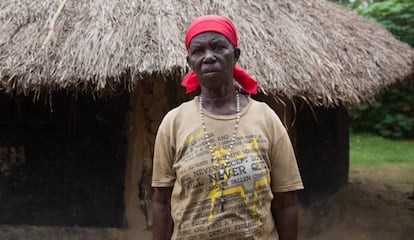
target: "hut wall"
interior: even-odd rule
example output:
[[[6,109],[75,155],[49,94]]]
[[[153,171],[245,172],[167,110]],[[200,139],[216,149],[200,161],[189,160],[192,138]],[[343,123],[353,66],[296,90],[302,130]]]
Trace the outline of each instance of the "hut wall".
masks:
[[[295,148],[298,162],[305,188],[304,190],[299,193],[299,199],[303,207],[301,213],[301,236],[311,236],[317,233],[328,229],[335,224],[341,222],[345,215],[347,207],[347,192],[346,185],[348,182],[349,158],[349,137],[348,114],[346,109],[340,107],[328,109],[316,107],[312,109],[304,104],[297,113],[296,128],[296,141]]]
[[[62,103],[54,102],[55,114],[63,116],[64,122],[70,123],[62,134],[50,128],[38,128],[38,134],[46,130],[52,131],[52,135],[62,136],[55,141],[61,143],[62,147],[83,145],[102,150],[100,156],[107,154],[112,159],[96,164],[96,156],[91,155],[87,160],[93,171],[106,177],[116,175],[118,185],[110,187],[111,193],[117,200],[110,206],[99,205],[101,210],[117,209],[116,224],[109,224],[105,217],[94,217],[109,226],[121,227],[116,229],[103,228],[99,232],[89,228],[50,228],[29,226],[16,226],[1,230],[0,238],[5,237],[16,236],[20,239],[28,239],[14,233],[21,231],[28,235],[51,236],[67,234],[73,239],[80,239],[84,236],[101,235],[108,239],[134,239],[138,236],[143,239],[151,239],[151,190],[152,160],[154,143],[159,124],[168,110],[193,97],[185,95],[182,89],[173,78],[167,82],[153,76],[141,82],[130,96],[128,105],[126,96],[116,99],[100,100],[61,98]],[[294,145],[306,189],[300,193],[301,208],[300,213],[301,230],[299,234],[303,237],[311,236],[327,228],[344,215],[344,209],[337,207],[345,203],[336,201],[343,200],[346,192],[339,190],[347,183],[348,165],[348,130],[347,114],[344,109],[302,108],[297,112],[290,100],[257,95],[256,99],[267,103],[276,111],[288,129]],[[8,126],[16,120],[10,117],[18,114],[22,111],[33,117],[39,115],[39,106],[26,103],[22,105],[16,100],[0,97],[0,128],[8,130],[9,134],[0,139],[0,147],[7,148],[8,163],[14,162],[6,166],[3,160],[0,167],[3,180],[0,179],[0,189],[6,189],[4,179],[7,174],[15,174],[21,161],[25,163],[29,160],[25,143],[37,141],[41,146],[42,140],[30,138],[21,133],[31,128],[27,126],[21,130],[14,130]],[[113,143],[117,150],[110,153],[104,150],[112,149],[107,143]],[[101,125],[100,121],[111,118],[110,125]],[[102,185],[109,186],[101,179],[93,182]],[[96,142],[97,146],[85,145],[86,138],[88,142]],[[75,195],[84,204],[88,202],[83,197]],[[96,127],[84,123],[86,121],[97,123]],[[79,216],[73,224],[80,225]],[[6,156],[5,151],[1,150],[0,157]],[[124,232],[122,227],[128,224],[128,230]],[[315,221],[315,217],[319,217],[325,221]],[[92,183],[82,182],[87,188]],[[94,128],[92,137],[88,128]],[[65,166],[64,169],[80,170]],[[32,106],[28,110],[21,106]],[[110,167],[103,171],[99,167]],[[43,196],[50,198],[50,192]],[[104,135],[111,136],[111,140],[107,139]],[[124,206],[118,202],[123,199]],[[122,146],[126,146],[126,150],[122,151]],[[106,196],[97,193],[97,197]],[[83,224],[83,226],[89,226],[94,224]],[[53,196],[59,199],[63,196]],[[57,225],[47,223],[43,225]]]
[[[140,184],[142,177],[144,165],[146,161],[144,159],[149,157],[149,147],[146,140],[147,134],[147,125],[144,112],[144,109],[141,103],[142,99],[142,92],[136,91],[131,97],[131,105],[132,107],[129,114],[129,126],[127,130],[128,134],[128,152],[125,176],[125,190],[124,194],[125,198],[125,211],[127,222],[129,226],[134,226],[133,230],[143,231],[148,228],[149,220],[147,217],[149,217],[146,207],[147,202],[143,195],[146,193]]]
[[[56,93],[53,97],[52,106],[38,102],[33,102],[31,97],[21,97],[11,98],[0,94],[0,224],[43,226],[121,227],[125,226],[123,195],[125,160],[125,117],[127,97],[121,96],[107,100],[97,100],[80,95],[78,99],[65,93]]]
[[[305,106],[298,112],[297,121],[296,148],[299,167],[302,172],[302,177],[305,185],[305,189],[300,196],[303,204],[307,205],[321,200],[334,194],[347,184],[348,180],[349,160],[349,143],[348,114],[346,109],[338,107],[329,109],[321,108],[310,108]]]
[[[128,117],[128,153],[125,178],[125,199],[126,217],[129,228],[128,231],[128,239],[136,239],[136,236],[142,236],[142,239],[150,239],[151,234],[150,230],[151,222],[151,205],[152,191],[151,187],[152,167],[152,159],[156,134],[161,121],[168,111],[187,99],[184,93],[179,87],[172,77],[169,81],[154,76],[146,79],[137,86],[130,99],[130,111]]]

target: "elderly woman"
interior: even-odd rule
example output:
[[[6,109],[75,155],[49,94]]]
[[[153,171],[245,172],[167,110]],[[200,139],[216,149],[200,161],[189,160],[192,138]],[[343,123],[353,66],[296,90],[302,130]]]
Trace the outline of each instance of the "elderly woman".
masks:
[[[184,78],[182,84],[186,87],[187,93],[201,87],[201,94],[193,99],[170,111],[163,120],[159,128],[155,144],[152,185],[154,189],[153,202],[153,240],[166,239],[220,239],[224,240],[239,239],[297,239],[298,218],[295,191],[303,188],[295,157],[288,134],[277,115],[264,103],[260,103],[237,91],[233,80],[238,82],[245,92],[254,94],[257,90],[257,82],[236,64],[240,55],[236,30],[231,20],[221,16],[209,15],[195,18],[187,30],[185,42],[188,52],[187,61],[192,70]]]

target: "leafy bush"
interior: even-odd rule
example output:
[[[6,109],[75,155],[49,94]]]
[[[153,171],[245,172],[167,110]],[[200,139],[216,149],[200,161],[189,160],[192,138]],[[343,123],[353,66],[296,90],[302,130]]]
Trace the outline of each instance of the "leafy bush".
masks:
[[[376,2],[366,7],[358,7],[357,10],[360,14],[376,21],[380,23],[385,26],[388,30],[396,36],[402,41],[407,43],[414,47],[414,0],[388,0],[386,1]]]
[[[357,131],[366,131],[373,132],[382,136],[393,138],[414,137],[414,86],[406,83],[398,87],[394,87],[384,91],[377,96],[377,101],[370,105],[364,103],[360,105],[355,109],[351,110],[351,129]]]

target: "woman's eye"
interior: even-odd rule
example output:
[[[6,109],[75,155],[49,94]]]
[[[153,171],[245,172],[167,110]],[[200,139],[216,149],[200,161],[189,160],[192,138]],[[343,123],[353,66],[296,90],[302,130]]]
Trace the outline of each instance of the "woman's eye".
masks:
[[[225,47],[221,45],[217,45],[212,48],[215,50],[221,50]]]
[[[198,54],[202,52],[202,49],[200,48],[196,48],[192,50],[191,53],[192,54]]]

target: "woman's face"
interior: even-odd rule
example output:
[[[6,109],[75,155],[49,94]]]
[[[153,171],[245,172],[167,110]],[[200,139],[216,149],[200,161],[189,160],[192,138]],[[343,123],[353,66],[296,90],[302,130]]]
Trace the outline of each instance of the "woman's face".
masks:
[[[233,46],[224,35],[214,32],[206,32],[198,35],[193,38],[190,43],[188,53],[187,62],[196,74],[200,82],[200,84],[208,88],[212,88],[220,86],[226,83],[232,83],[233,79],[233,66],[237,61],[240,53],[239,49],[233,47]]]

